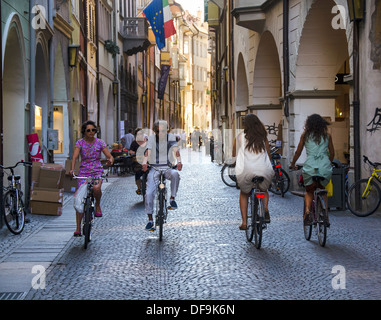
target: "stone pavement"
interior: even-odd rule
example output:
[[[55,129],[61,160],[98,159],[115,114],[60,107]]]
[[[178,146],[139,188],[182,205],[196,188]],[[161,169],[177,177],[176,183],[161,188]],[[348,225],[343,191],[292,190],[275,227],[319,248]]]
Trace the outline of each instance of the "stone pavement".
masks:
[[[303,199],[287,193],[284,198],[270,194],[271,223],[265,233],[262,248],[258,250],[246,240],[244,232],[239,230],[240,218],[238,199],[239,190],[225,186],[221,180],[220,173],[221,166],[214,164],[200,152],[194,152],[189,150],[182,150],[184,169],[181,175],[180,189],[177,200],[180,209],[170,212],[164,231],[164,239],[159,243],[157,232],[146,232],[144,228],[147,221],[141,196],[135,194],[134,176],[112,179],[102,198],[103,218],[97,219],[92,240],[88,249],[83,250],[83,238],[73,238],[74,214],[68,200],[63,217],[50,219],[50,223],[43,223],[37,233],[52,224],[63,228],[62,233],[67,232],[66,244],[60,243],[60,249],[55,258],[50,257],[46,274],[46,287],[42,289],[21,288],[13,291],[28,292],[21,297],[27,300],[175,300],[230,300],[283,299],[297,300],[316,299],[381,299],[381,233],[380,213],[366,218],[358,218],[347,212],[333,211],[330,215],[331,224],[326,247],[322,248],[318,245],[317,236],[313,233],[311,241],[306,241],[303,234],[301,213],[303,208]],[[4,263],[16,257],[20,246],[3,251],[0,262]],[[22,243],[30,245],[34,233],[26,233]],[[24,266],[26,270],[31,268],[27,259]],[[51,240],[55,239],[56,233],[51,232]],[[63,225],[55,223],[59,218]],[[0,277],[0,288],[3,283]]]
[[[42,273],[37,267],[41,266],[46,270],[61,253],[71,239],[76,226],[73,205],[74,194],[65,192],[63,202],[63,212],[61,216],[27,215],[30,221],[20,235],[14,235],[7,230],[6,225],[0,232],[0,242],[1,246],[0,257],[0,300],[19,300],[23,299],[32,287],[32,281],[35,276]],[[103,191],[111,184],[106,182],[102,186]]]

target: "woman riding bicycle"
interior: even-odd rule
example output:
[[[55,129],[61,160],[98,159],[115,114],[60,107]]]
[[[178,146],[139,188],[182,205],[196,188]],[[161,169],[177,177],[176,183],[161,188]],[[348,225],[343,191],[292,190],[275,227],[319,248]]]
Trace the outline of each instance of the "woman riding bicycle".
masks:
[[[104,172],[101,163],[101,153],[103,152],[108,161],[106,165],[113,166],[114,159],[110,153],[105,142],[100,139],[94,137],[97,132],[96,125],[93,121],[89,120],[82,125],[81,131],[84,138],[77,141],[73,155],[71,167],[70,175],[74,175],[74,168],[77,160],[81,155],[81,160],[79,172],[79,177],[101,177]],[[101,195],[102,197],[101,188],[101,180],[99,183],[93,186],[94,196],[96,201],[95,206],[96,211],[95,216],[100,217],[103,215],[100,207]],[[81,236],[81,223],[83,216],[83,214],[76,212],[76,216],[77,228],[73,235],[76,237]],[[83,183],[87,183],[86,179],[79,179],[77,191]]]
[[[241,230],[246,230],[247,226],[247,217],[248,201],[249,195],[254,186],[252,181],[254,177],[259,176],[264,177],[264,181],[258,185],[260,190],[265,193],[264,203],[265,217],[265,222],[270,224],[270,218],[268,206],[269,199],[268,188],[271,182],[274,172],[270,159],[270,149],[267,137],[267,132],[264,126],[257,116],[253,114],[248,114],[244,119],[244,132],[238,135],[233,147],[233,157],[237,156],[236,161],[236,173],[237,183],[240,188],[240,207],[242,218]]]
[[[305,196],[305,203],[304,224],[307,225],[311,223],[310,219],[310,214],[314,193],[317,188],[324,188],[330,181],[332,174],[332,162],[334,158],[334,149],[331,135],[328,132],[328,122],[318,114],[313,114],[308,117],[305,124],[305,129],[302,135],[293,159],[290,165],[290,169],[294,169],[296,161],[299,159],[304,147],[306,148],[307,158],[303,165],[303,179],[306,191]],[[319,182],[317,182],[312,179],[316,176],[324,178]],[[327,195],[323,197],[327,208],[328,206],[328,198]]]

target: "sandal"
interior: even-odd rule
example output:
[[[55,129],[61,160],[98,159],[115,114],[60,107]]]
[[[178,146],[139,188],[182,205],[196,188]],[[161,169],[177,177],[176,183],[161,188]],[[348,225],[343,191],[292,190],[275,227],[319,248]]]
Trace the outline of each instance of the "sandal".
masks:
[[[242,225],[238,227],[240,228],[238,229],[243,230],[247,230],[247,225]]]
[[[102,217],[102,210],[100,209],[96,211],[95,216],[96,217]]]
[[[76,237],[81,237],[82,236],[81,232],[74,232],[73,236]]]
[[[311,217],[311,213],[308,211],[307,210],[304,214],[304,225],[306,226],[310,226],[312,224]]]

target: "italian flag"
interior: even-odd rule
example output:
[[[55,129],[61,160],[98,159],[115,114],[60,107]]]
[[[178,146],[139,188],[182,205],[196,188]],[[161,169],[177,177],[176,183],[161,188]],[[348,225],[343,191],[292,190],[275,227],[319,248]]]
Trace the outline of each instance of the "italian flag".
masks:
[[[153,0],[143,11],[144,16],[146,17],[150,24],[155,35],[157,45],[160,51],[165,45],[165,39],[177,33],[173,22],[172,15],[168,1],[169,0]]]

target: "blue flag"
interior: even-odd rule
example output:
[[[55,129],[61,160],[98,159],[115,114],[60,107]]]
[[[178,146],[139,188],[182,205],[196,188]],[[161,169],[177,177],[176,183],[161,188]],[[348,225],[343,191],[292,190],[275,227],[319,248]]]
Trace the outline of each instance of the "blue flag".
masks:
[[[159,50],[160,50],[165,47],[165,37],[164,24],[163,5],[163,1],[161,0],[153,0],[143,11],[144,14],[151,26],[155,36],[157,45]]]
[[[169,65],[161,65],[161,75],[158,86],[158,99],[162,100],[164,97],[165,90],[171,66]]]

